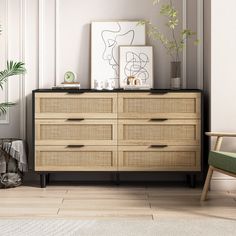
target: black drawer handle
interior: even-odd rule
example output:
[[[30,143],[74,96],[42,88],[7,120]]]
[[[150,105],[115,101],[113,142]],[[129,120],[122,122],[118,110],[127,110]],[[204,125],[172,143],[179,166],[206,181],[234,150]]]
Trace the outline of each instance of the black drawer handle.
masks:
[[[168,120],[169,119],[161,118],[154,118],[150,119],[150,121],[159,122],[163,122]]]
[[[79,90],[75,90],[67,91],[67,95],[76,94],[82,94],[86,92],[81,91],[78,89]]]
[[[85,119],[83,118],[68,118],[67,121],[83,121]]]
[[[84,147],[84,145],[67,145],[67,148],[80,148]]]
[[[168,147],[168,145],[151,145],[150,148],[164,148]]]
[[[161,91],[151,90],[150,93],[152,95],[164,95],[169,93],[165,91]]]

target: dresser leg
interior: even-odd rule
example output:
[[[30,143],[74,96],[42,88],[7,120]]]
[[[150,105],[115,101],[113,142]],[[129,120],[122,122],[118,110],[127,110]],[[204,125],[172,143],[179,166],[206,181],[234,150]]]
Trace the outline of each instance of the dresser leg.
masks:
[[[196,186],[196,175],[195,174],[191,174],[190,177],[190,186],[191,188],[195,188]]]
[[[50,181],[50,176],[49,172],[46,176],[46,184],[48,185]]]
[[[188,174],[186,174],[186,185],[189,186],[190,184],[190,175]]]
[[[116,176],[116,184],[119,185],[120,185],[120,175],[117,171]]]
[[[46,174],[40,174],[40,184],[41,188],[45,188],[46,186]]]

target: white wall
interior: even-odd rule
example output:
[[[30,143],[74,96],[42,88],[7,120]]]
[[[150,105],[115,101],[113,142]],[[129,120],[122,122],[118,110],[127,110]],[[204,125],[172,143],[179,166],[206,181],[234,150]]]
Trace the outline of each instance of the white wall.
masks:
[[[236,132],[236,72],[236,62],[235,58],[236,52],[236,24],[234,18],[236,6],[236,0],[230,0],[224,1],[220,0],[212,0],[211,5],[211,58],[211,131],[217,131]],[[212,183],[212,188],[221,188],[236,189],[236,180],[226,176],[217,174],[219,175],[214,175]],[[223,143],[222,149],[229,151],[236,152],[236,139],[232,139],[226,138]],[[221,181],[226,180],[228,181]]]
[[[27,69],[27,74],[21,78],[12,78],[9,83],[9,88],[4,92],[9,95],[9,100],[18,102],[18,105],[11,109],[9,117],[9,122],[4,116],[0,122],[0,137],[26,137],[30,147],[31,146],[32,136],[32,102],[31,93],[33,89],[40,88],[48,88],[62,81],[65,71],[70,70],[76,71],[81,81],[82,88],[90,88],[90,25],[91,21],[99,20],[120,19],[132,20],[137,19],[149,19],[154,23],[160,26],[161,31],[166,32],[166,28],[164,25],[165,19],[158,14],[158,9],[152,6],[152,0],[0,0],[0,22],[3,26],[4,31],[0,39],[0,68],[3,68],[7,59],[20,60],[25,61]],[[195,47],[192,43],[188,43],[187,51],[184,54],[185,81],[187,88],[197,88],[201,82],[202,78],[201,63],[201,46]],[[181,18],[179,30],[185,25],[191,27],[192,30],[197,31],[201,28],[202,19],[200,10],[203,0],[173,0],[174,4],[177,8]],[[155,42],[148,40],[148,44],[154,46],[154,56],[155,88],[169,88],[170,59],[161,45]],[[169,0],[161,0],[162,3],[169,2]],[[200,25],[196,24],[200,18]]]
[[[122,19],[150,19],[155,25],[156,23],[165,34],[167,30],[164,24],[165,19],[158,14],[158,8],[152,6],[152,0],[0,0],[0,22],[3,26],[3,32],[0,38],[1,42],[0,48],[1,52],[0,64],[0,68],[4,68],[7,59],[22,60],[26,62],[27,74],[20,80],[15,78],[10,80],[9,85],[9,89],[4,91],[8,94],[9,100],[18,102],[18,105],[11,109],[9,121],[1,116],[0,125],[0,137],[12,136],[17,137],[25,137],[25,122],[24,112],[27,107],[28,120],[30,120],[31,109],[30,100],[31,91],[36,88],[48,88],[62,81],[65,71],[72,70],[78,74],[83,88],[90,88],[90,23],[95,20]],[[198,70],[202,63],[197,61],[198,54],[201,53],[201,48],[193,46],[192,42],[189,42],[186,52],[183,54],[184,68],[183,74],[185,83],[188,88],[196,88],[201,80],[201,71]],[[148,40],[148,44],[154,46],[154,56],[155,88],[169,88],[170,58],[166,54],[165,49],[158,43]],[[179,31],[184,24],[196,32],[201,25],[201,19],[197,25],[199,14],[198,8],[203,0],[174,0],[173,2],[179,12],[180,18],[180,24]],[[24,106],[25,103],[24,96],[27,96],[27,106]],[[170,0],[162,0],[161,3],[166,3]]]
[[[17,60],[22,59],[22,52],[21,42],[22,38],[20,25],[21,21],[20,1],[8,0],[10,1],[0,1],[0,23],[2,31],[0,38],[0,69],[4,69],[6,65],[6,60],[10,58],[12,60]],[[18,137],[20,136],[21,122],[22,122],[20,114],[20,99],[22,96],[22,89],[21,91],[22,79],[20,78],[12,77],[5,89],[4,92],[0,91],[1,95],[0,96],[1,101],[8,100],[12,102],[16,102],[17,104],[7,115],[0,118],[0,137],[12,137],[10,136]],[[9,25],[15,25],[15,27],[9,27]]]

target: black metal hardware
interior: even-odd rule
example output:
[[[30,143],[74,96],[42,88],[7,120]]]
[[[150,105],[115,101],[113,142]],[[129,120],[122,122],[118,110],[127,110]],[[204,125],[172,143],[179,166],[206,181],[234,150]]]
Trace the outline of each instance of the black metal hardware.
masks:
[[[168,147],[168,145],[150,145],[150,148],[163,148]]]
[[[153,95],[164,95],[169,93],[165,91],[157,91],[153,90],[153,92],[151,89],[150,94]]]
[[[84,145],[67,145],[67,148],[80,148],[84,147]]]
[[[161,118],[153,118],[151,119],[150,120],[150,121],[161,122],[167,121],[169,119]]]
[[[68,118],[67,121],[83,121],[85,119],[83,118]]]
[[[73,94],[81,94],[85,93],[85,91],[77,90],[79,91],[73,90],[68,90],[67,93],[68,95]]]

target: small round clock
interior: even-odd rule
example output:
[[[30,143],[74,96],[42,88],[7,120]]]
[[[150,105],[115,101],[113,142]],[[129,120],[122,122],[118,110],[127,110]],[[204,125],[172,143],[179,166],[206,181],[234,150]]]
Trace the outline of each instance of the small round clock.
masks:
[[[70,71],[69,71],[65,73],[64,77],[64,81],[68,83],[70,83],[75,82],[76,77],[75,73],[74,73]]]

